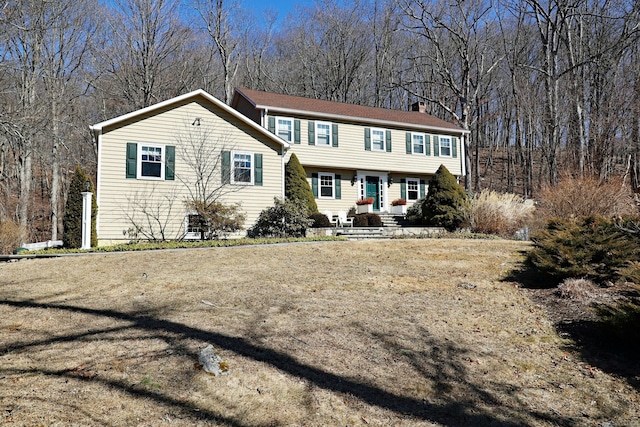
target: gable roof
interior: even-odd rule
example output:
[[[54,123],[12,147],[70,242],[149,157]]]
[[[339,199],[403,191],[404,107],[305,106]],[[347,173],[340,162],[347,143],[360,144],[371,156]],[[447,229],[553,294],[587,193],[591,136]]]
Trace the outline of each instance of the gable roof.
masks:
[[[415,128],[462,133],[469,133],[455,125],[428,114],[415,111],[407,111],[387,109],[301,97],[254,90],[243,88],[236,88],[233,99],[232,106],[236,108],[240,95],[257,109],[274,113],[311,116],[320,118],[345,120],[376,125],[385,125],[406,127],[408,125]]]
[[[208,102],[221,109],[270,139],[280,145],[286,150],[291,146],[288,143],[253,121],[208,93],[201,89],[199,89],[183,95],[122,115],[90,126],[90,128],[96,135],[102,132],[104,128],[107,128],[129,120],[134,120],[138,118],[174,105],[178,105],[192,99],[203,98]]]

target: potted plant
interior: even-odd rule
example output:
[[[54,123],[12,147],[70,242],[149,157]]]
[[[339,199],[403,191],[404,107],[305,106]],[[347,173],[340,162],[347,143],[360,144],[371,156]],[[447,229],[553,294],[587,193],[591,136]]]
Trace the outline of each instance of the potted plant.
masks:
[[[401,215],[406,215],[406,211],[407,207],[406,206],[407,202],[404,198],[400,198],[392,201],[391,205],[391,212],[392,214]]]
[[[357,213],[369,213],[373,211],[373,203],[374,201],[372,197],[366,197],[360,199],[356,201],[356,207]]]

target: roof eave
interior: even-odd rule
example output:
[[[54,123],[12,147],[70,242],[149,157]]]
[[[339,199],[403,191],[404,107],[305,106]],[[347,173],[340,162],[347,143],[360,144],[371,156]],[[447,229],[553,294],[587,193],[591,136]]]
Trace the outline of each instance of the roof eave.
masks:
[[[105,128],[152,112],[197,96],[201,96],[227,112],[275,142],[281,145],[286,152],[290,147],[290,144],[257,124],[242,114],[211,95],[202,89],[199,89],[183,95],[169,99],[147,107],[89,126],[90,130],[97,134]]]
[[[378,125],[384,125],[407,128],[408,127],[417,129],[428,130],[443,132],[454,132],[462,134],[470,133],[470,131],[454,127],[444,127],[423,125],[405,122],[399,122],[387,120],[371,119],[355,116],[347,116],[343,115],[317,112],[311,111],[286,108],[268,105],[257,104],[253,104],[256,109],[268,111],[272,114],[277,113],[295,115],[302,115],[315,117],[319,118],[330,119],[344,120],[348,121]]]

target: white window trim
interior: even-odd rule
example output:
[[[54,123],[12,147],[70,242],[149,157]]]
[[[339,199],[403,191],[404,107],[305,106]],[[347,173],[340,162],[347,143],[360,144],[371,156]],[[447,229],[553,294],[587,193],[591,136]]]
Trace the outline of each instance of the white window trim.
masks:
[[[332,200],[335,199],[335,173],[318,172],[318,199]],[[323,175],[324,176],[330,176],[332,181],[332,196],[322,196],[322,186],[321,184]]]
[[[332,147],[333,137],[333,127],[331,122],[315,122],[315,127],[314,131],[315,139],[315,144],[316,146],[325,147]],[[326,125],[329,127],[328,142],[327,144],[319,144],[319,134],[318,130],[320,125]]]
[[[405,179],[406,185],[406,199],[407,203],[413,203],[420,199],[420,179],[416,178],[407,178]],[[415,199],[410,199],[409,196],[409,181],[415,181],[417,184],[417,193],[418,197]]]
[[[385,152],[386,150],[387,145],[386,136],[386,131],[385,129],[377,128],[371,128],[371,147],[372,151]],[[382,133],[382,148],[378,148],[374,146],[374,139],[373,134],[377,131]]]
[[[165,179],[166,146],[164,144],[152,143],[138,143],[137,156],[137,160],[136,171],[137,179],[144,180],[158,180],[160,181]],[[161,177],[147,176],[142,175],[142,159],[143,147],[157,148],[161,149],[160,176]]]
[[[439,153],[440,157],[452,157],[452,138],[449,136],[440,136],[438,137],[439,145]],[[448,146],[449,152],[449,154],[443,154],[442,150],[443,148],[443,140],[448,140],[449,144]]]
[[[289,143],[293,143],[294,141],[294,131],[295,133],[294,124],[294,119],[288,117],[276,116],[275,119],[275,134],[279,137],[280,137],[279,132],[279,122],[280,120],[289,122],[291,126],[291,137],[289,140],[281,138],[282,139]]]
[[[426,138],[425,134],[421,133],[413,132],[411,134],[411,150],[412,154],[416,154],[423,155],[425,154],[426,146]],[[416,152],[414,149],[414,136],[421,136],[422,138],[422,152]]]
[[[230,156],[230,183],[236,185],[254,185],[254,173],[255,165],[254,161],[255,161],[253,152],[232,150]],[[246,155],[250,156],[250,163],[251,161],[250,170],[250,182],[235,182],[235,155]]]

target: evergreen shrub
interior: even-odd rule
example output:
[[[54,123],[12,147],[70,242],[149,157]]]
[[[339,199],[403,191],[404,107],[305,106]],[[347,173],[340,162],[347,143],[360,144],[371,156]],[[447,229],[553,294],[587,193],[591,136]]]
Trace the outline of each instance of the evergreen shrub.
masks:
[[[274,206],[263,210],[255,224],[248,231],[248,236],[252,238],[267,237],[304,237],[306,233],[306,229],[310,227],[313,221],[308,215],[306,206],[300,202],[289,200],[282,201],[281,199],[274,198]]]
[[[310,214],[318,211],[317,205],[311,188],[307,180],[305,171],[303,167],[300,163],[295,153],[293,153],[285,166],[285,198],[288,200],[300,202],[307,208],[307,213]]]
[[[611,219],[606,219],[602,217],[586,217],[575,219],[558,219],[550,221],[545,229],[532,236],[534,247],[527,255],[527,262],[541,271],[549,275],[558,282],[568,278],[580,278],[589,279],[600,284],[616,281],[623,278],[624,272],[633,267],[633,262],[638,260],[640,254],[639,235],[626,231],[623,225]],[[627,271],[626,275],[631,275],[632,270]]]
[[[421,207],[424,224],[430,226],[442,227],[449,231],[453,231],[466,225],[468,221],[469,201],[464,189],[457,182],[455,178],[444,165],[441,165],[429,182],[429,187],[428,192]]]
[[[97,246],[96,218],[97,218],[97,202],[94,187],[91,179],[79,165],[77,165],[69,187],[63,220],[63,225],[64,231],[63,236],[64,246],[68,248],[80,248],[82,245],[82,228],[83,192],[87,191],[87,183],[89,183],[89,191],[93,192],[91,212],[91,247]]]

